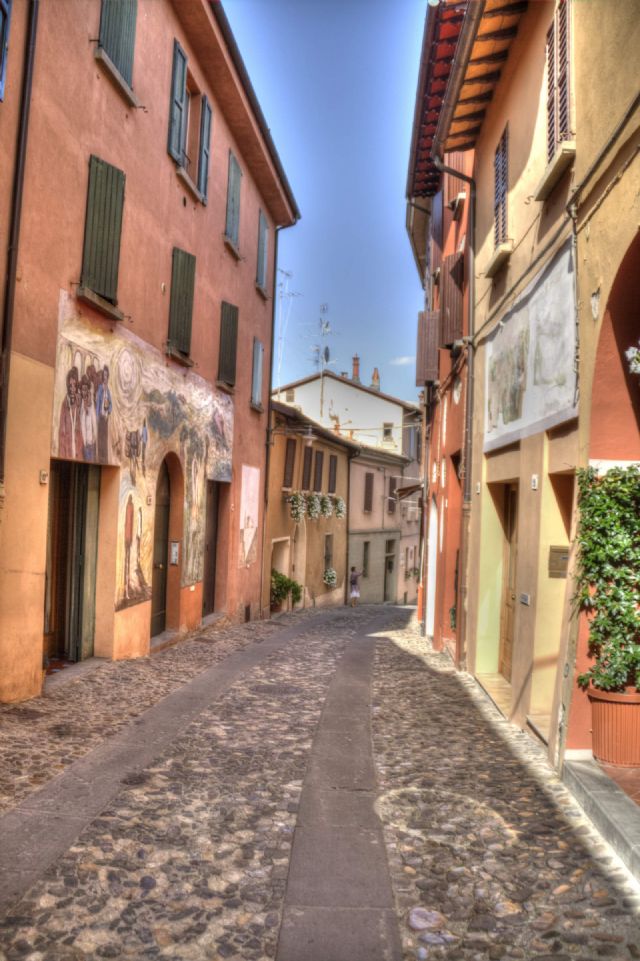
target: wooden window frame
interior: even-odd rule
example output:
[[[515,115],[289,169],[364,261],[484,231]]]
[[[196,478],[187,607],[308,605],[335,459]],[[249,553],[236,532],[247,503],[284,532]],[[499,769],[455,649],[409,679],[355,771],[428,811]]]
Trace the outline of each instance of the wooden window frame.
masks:
[[[8,45],[12,7],[12,0],[0,0],[0,14],[2,18],[0,21],[0,101],[4,101],[4,96],[8,56]]]
[[[494,155],[494,245],[496,249],[502,244],[507,243],[508,235],[508,124],[504,129]]]
[[[172,254],[172,274],[169,317],[169,331],[167,345],[167,352],[181,361],[190,358],[195,282],[196,257],[180,248],[174,247]]]
[[[388,479],[387,514],[395,514],[396,511],[397,503],[395,496],[395,492],[397,485],[397,478],[392,474]]]
[[[256,285],[259,291],[266,295],[268,254],[268,222],[262,210],[259,210],[258,229],[257,263],[256,270]]]
[[[124,210],[126,178],[124,172],[94,155],[89,158],[89,168],[81,276],[76,296],[113,319],[124,320],[124,314],[117,309],[120,248]]]
[[[362,571],[362,577],[367,579],[369,575],[370,553],[370,541],[364,541],[363,544]]]
[[[262,402],[263,378],[264,354],[264,346],[258,338],[254,337],[253,341],[252,372],[251,406],[260,411],[264,410]]]
[[[291,490],[293,486],[296,454],[296,442],[295,438],[286,438],[285,457],[283,480],[282,488],[286,490]]]
[[[224,239],[234,252],[239,252],[239,233],[242,171],[237,159],[230,149],[229,154],[227,191],[227,200]]]
[[[137,16],[137,0],[101,0],[101,9],[97,53],[100,60],[107,61],[110,69],[116,74],[114,79],[124,86],[123,94],[133,94],[133,70]]]
[[[311,478],[313,462],[313,449],[310,447],[304,447],[303,462],[303,471],[301,489],[303,491],[310,491]]]
[[[547,162],[551,163],[562,143],[572,140],[571,119],[571,65],[570,60],[571,38],[571,12],[568,0],[560,0],[556,7],[552,24],[547,34],[546,52],[547,56]]]
[[[374,477],[374,472],[367,472],[365,474],[364,492],[363,501],[363,513],[371,513],[373,509]]]
[[[171,103],[169,115],[168,152],[177,165],[176,172],[195,199],[206,205],[208,197],[208,187],[213,116],[210,100],[201,90],[189,68],[188,58],[178,41],[174,38],[174,49],[171,88]]]
[[[237,347],[239,320],[239,312],[238,307],[223,300],[221,307],[221,312],[218,369],[217,383],[231,389],[235,387],[237,371]]]
[[[322,490],[322,482],[324,467],[324,452],[320,450],[316,450],[315,455],[313,475],[313,485],[314,483],[313,491],[319,494]]]
[[[328,493],[336,493],[338,457],[334,454],[329,454]]]

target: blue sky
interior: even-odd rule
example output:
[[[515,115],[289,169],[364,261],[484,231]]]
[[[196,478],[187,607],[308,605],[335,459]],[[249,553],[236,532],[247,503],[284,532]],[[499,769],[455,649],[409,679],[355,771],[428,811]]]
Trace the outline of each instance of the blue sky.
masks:
[[[224,0],[226,12],[302,214],[301,222],[280,234],[279,266],[292,277],[279,276],[292,296],[280,297],[279,321],[286,325],[280,370],[280,384],[313,373],[313,344],[329,345],[333,371],[351,371],[351,356],[357,352],[361,359],[361,379],[368,384],[374,367],[380,368],[382,390],[411,400],[416,398],[414,363],[417,313],[422,307],[422,292],[405,229],[405,189],[420,49],[427,5],[422,0],[252,0]],[[317,333],[323,303],[332,332],[322,340]]]

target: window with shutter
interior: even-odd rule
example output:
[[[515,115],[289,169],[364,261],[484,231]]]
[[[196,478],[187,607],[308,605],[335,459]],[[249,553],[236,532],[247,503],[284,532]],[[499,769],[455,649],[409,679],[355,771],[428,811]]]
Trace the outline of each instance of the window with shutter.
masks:
[[[107,55],[112,63],[130,88],[132,87],[132,78],[137,12],[137,0],[102,0],[99,36],[99,45]]]
[[[262,376],[263,368],[264,346],[257,338],[254,338],[253,345],[253,359],[252,384],[251,403],[256,407],[262,407]]]
[[[363,507],[364,512],[371,512],[373,505],[373,494],[374,474],[368,471],[365,475],[364,500]]]
[[[173,249],[168,345],[174,351],[188,358],[190,352],[192,317],[194,297],[196,257],[178,248]]]
[[[93,155],[90,160],[83,256],[79,296],[85,288],[115,306],[117,302],[118,271],[124,197],[125,173]]]
[[[494,242],[496,246],[507,241],[507,205],[508,183],[508,128],[505,128],[495,153],[494,162]]]
[[[330,493],[335,493],[337,480],[337,455],[330,455],[329,460],[329,468],[328,491]]]
[[[310,491],[311,473],[312,467],[313,451],[311,447],[304,447],[303,464],[302,491]]]
[[[206,95],[202,95],[201,99],[200,132],[197,188],[205,201],[208,195],[208,184],[211,130],[212,120],[212,110]]]
[[[387,510],[389,514],[394,514],[396,511],[396,505],[395,490],[396,492],[397,481],[395,477],[391,476],[389,479],[388,491]]]
[[[324,563],[325,570],[333,567],[333,534],[325,534]]]
[[[238,324],[238,308],[223,301],[221,311],[220,344],[218,374],[218,380],[229,386],[235,386]]]
[[[183,166],[187,124],[187,56],[177,40],[174,40],[174,49],[171,88],[171,99],[169,119],[168,152],[179,165]]]
[[[285,467],[284,466],[283,488],[291,489],[293,485],[294,469],[295,465],[296,441],[294,438],[288,438],[286,442]]]
[[[554,21],[547,35],[547,158],[549,162],[553,159],[559,144],[571,138],[570,109],[570,19],[569,0],[560,0],[555,12]]]
[[[365,578],[369,576],[369,567],[370,545],[370,541],[363,541],[362,576]]]
[[[314,485],[313,490],[316,492],[322,492],[323,465],[324,455],[322,451],[316,451],[315,455],[314,476]]]
[[[256,283],[259,288],[266,291],[267,275],[267,240],[268,236],[267,232],[268,228],[266,219],[262,211],[259,212],[258,236],[258,243],[257,266]]]
[[[235,157],[230,150],[229,155],[228,184],[225,236],[237,249],[239,238],[240,200],[240,190],[242,173]]]

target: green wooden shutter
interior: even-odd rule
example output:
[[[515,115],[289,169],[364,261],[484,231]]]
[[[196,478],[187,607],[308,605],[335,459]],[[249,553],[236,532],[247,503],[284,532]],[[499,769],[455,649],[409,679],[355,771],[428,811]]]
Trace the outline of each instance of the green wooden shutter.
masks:
[[[137,14],[137,0],[102,0],[99,39],[99,44],[104,50],[127,83],[131,88]]]
[[[365,482],[364,495],[363,510],[366,512],[371,512],[373,504],[373,490],[374,474],[371,472],[365,472]]]
[[[207,98],[204,94],[201,99],[200,148],[199,146],[198,179],[197,186],[205,201],[207,197],[209,166],[212,110]]]
[[[263,289],[266,289],[267,247],[267,221],[262,211],[259,211],[258,245],[256,284]]]
[[[168,152],[178,164],[183,166],[187,119],[187,92],[186,88],[187,70],[187,57],[177,40],[174,40],[174,48],[169,119]]]
[[[397,485],[397,479],[392,475],[389,479],[389,490],[387,504],[387,509],[389,514],[392,514],[396,512],[396,502],[395,493]]]
[[[236,366],[238,319],[238,308],[223,301],[221,311],[219,367],[218,379],[230,386],[234,386],[236,381]]]
[[[174,248],[173,253],[169,327],[169,345],[188,357],[190,351],[191,333],[194,296],[196,257],[178,248]]]
[[[125,180],[125,173],[92,155],[90,161],[81,284],[113,304],[117,304],[117,287]]]
[[[262,343],[254,337],[253,347],[252,393],[251,398],[252,403],[256,406],[261,406],[262,402],[262,377],[263,369],[264,347]]]
[[[312,464],[313,451],[311,447],[305,447],[304,450],[303,469],[302,488],[303,491],[308,491],[310,487]]]
[[[241,171],[238,163],[234,155],[230,151],[229,156],[228,185],[227,202],[225,235],[236,246],[238,246],[239,231]]]

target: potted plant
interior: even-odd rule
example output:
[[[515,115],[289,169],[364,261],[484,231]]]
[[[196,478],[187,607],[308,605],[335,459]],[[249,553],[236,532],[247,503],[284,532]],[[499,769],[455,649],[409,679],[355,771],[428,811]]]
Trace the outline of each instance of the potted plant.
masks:
[[[602,476],[592,467],[578,471],[579,508],[578,539],[579,548],[575,596],[578,608],[586,613],[589,626],[589,654],[593,659],[592,666],[578,677],[578,684],[588,693],[592,706],[593,753],[598,760],[629,766],[640,766],[640,467],[632,465],[612,468]]]
[[[290,593],[293,604],[299,603],[302,596],[302,585],[276,570],[272,568],[271,575],[270,605],[271,611],[280,611]]]

